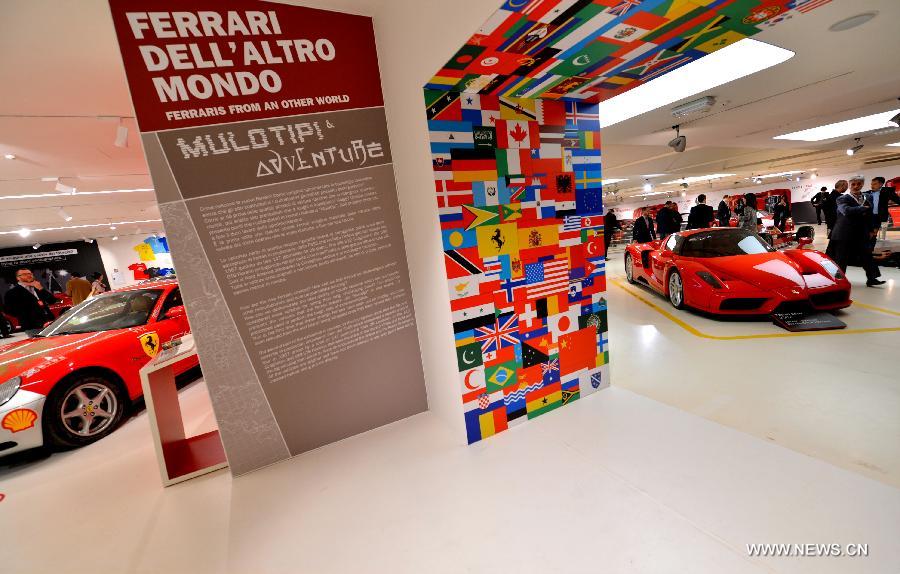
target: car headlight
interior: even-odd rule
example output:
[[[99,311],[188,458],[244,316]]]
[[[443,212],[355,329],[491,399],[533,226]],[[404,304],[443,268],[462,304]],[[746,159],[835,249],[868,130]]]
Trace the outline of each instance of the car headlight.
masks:
[[[0,384],[0,406],[12,399],[19,389],[22,381],[21,377],[16,376]]]

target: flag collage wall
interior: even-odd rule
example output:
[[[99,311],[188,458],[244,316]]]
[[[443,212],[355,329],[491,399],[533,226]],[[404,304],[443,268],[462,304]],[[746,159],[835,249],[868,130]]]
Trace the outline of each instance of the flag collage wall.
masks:
[[[469,444],[567,404],[610,384],[601,170],[599,103],[769,27],[827,4],[831,0],[507,0],[425,86],[425,101],[463,408]]]

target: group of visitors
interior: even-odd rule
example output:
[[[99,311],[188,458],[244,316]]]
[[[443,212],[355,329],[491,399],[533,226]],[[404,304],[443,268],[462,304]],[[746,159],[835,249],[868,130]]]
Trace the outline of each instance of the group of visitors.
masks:
[[[23,268],[16,271],[16,283],[4,294],[0,312],[4,312],[15,318],[23,331],[32,331],[41,329],[47,322],[56,319],[50,307],[57,303],[57,299],[34,275],[30,269]],[[91,274],[89,281],[80,272],[72,271],[66,286],[66,292],[75,306],[91,296],[107,291],[107,287],[103,282],[103,275],[96,272]],[[7,321],[0,316],[0,338],[7,338],[11,336]]]
[[[819,202],[829,224],[829,243],[826,252],[844,272],[850,264],[861,266],[865,271],[867,279],[866,285],[871,287],[884,284],[878,266],[873,259],[873,253],[878,237],[879,231],[885,230],[888,219],[888,205],[892,201],[900,205],[900,198],[893,187],[885,187],[885,177],[872,178],[869,192],[862,192],[866,180],[861,176],[855,176],[848,181],[842,180],[836,182],[835,189]],[[817,196],[825,192],[823,188]]]

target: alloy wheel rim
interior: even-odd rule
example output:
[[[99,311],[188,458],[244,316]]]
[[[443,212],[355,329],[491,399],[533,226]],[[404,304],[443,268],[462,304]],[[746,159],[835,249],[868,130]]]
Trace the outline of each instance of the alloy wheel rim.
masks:
[[[676,306],[681,304],[682,292],[682,286],[679,274],[674,274],[670,277],[669,284],[670,298],[673,304],[677,305]]]
[[[95,383],[84,383],[71,390],[62,401],[60,409],[60,417],[66,429],[74,435],[84,437],[94,436],[106,430],[112,423],[117,412],[118,402],[114,392],[108,386]]]

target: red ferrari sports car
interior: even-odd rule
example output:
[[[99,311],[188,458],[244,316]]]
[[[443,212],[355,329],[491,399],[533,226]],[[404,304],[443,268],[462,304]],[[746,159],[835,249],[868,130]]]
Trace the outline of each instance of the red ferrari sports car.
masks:
[[[142,394],[139,370],[172,341],[190,332],[177,281],[171,280],[133,286],[90,298],[69,310],[34,337],[0,347],[0,456],[46,444],[64,447],[83,446],[100,439],[114,430]],[[196,357],[191,357],[175,365],[176,374],[181,374],[198,365]]]
[[[758,235],[743,229],[725,228],[711,228],[674,233],[663,240],[627,246],[625,258],[626,278],[631,283],[642,282],[667,297],[675,308],[689,307],[717,315],[762,315],[780,312],[805,311],[828,311],[848,307],[852,302],[850,298],[851,285],[837,265],[822,252],[804,249],[777,251]]]

